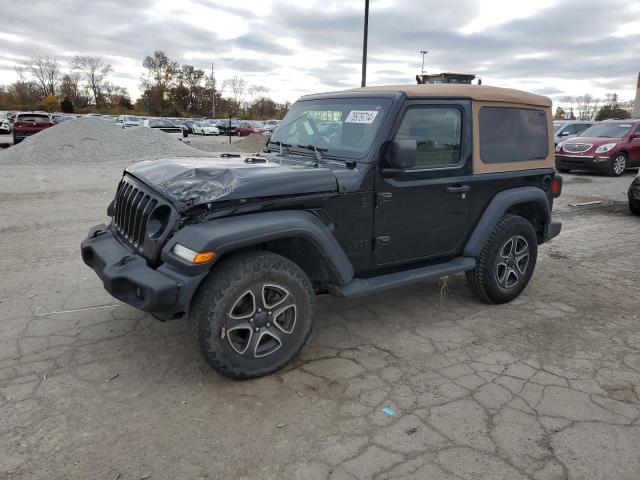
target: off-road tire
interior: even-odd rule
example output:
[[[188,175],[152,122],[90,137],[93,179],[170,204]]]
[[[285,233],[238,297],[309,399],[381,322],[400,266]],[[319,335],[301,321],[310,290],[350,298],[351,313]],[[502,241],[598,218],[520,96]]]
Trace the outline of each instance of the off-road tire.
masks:
[[[466,272],[466,280],[472,292],[481,300],[487,303],[499,304],[508,302],[516,298],[526,287],[533,273],[537,257],[537,238],[535,230],[529,221],[523,217],[507,213],[496,225],[477,260],[477,264],[474,269]],[[497,263],[499,254],[508,241],[515,237],[520,237],[525,240],[528,245],[528,251],[529,257],[524,273],[516,284],[509,288],[503,288],[498,281],[497,272]]]
[[[233,379],[250,379],[270,374],[282,368],[294,358],[306,343],[312,331],[314,294],[313,288],[306,274],[295,264],[282,256],[269,252],[250,252],[236,255],[218,262],[200,286],[192,302],[190,313],[190,319],[193,323],[202,355],[208,363],[216,372]],[[260,288],[264,299],[265,285],[267,289],[271,283],[285,290],[294,306],[294,325],[290,334],[286,334],[279,330],[270,330],[281,336],[282,342],[281,347],[274,352],[256,359],[258,344],[254,349],[254,355],[250,356],[252,348],[247,345],[247,351],[242,355],[232,347],[232,337],[226,333],[234,321],[232,316],[238,302],[251,289]],[[262,326],[262,333],[255,333],[256,336],[265,335],[265,328],[276,329],[273,322],[269,327]],[[257,313],[250,319],[254,326],[260,320]],[[258,304],[254,303],[254,312],[257,312]],[[254,334],[250,333],[248,345]],[[252,294],[248,298],[256,299]]]
[[[628,205],[630,212],[634,215],[640,215],[640,208],[636,206],[633,204],[631,199],[629,199]]]
[[[625,153],[621,153],[610,159],[607,171],[608,176],[613,177],[618,177],[622,176],[625,172],[628,165],[628,158]],[[616,161],[620,158],[624,158],[624,168],[616,172]]]

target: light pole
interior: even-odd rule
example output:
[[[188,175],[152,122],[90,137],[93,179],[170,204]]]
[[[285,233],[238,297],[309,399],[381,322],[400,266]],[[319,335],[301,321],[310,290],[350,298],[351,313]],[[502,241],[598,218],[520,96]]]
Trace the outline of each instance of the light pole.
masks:
[[[366,87],[366,78],[367,56],[368,29],[369,5],[369,0],[365,0],[365,7],[364,30],[363,48],[362,67],[362,74],[361,87]]]
[[[424,65],[425,55],[429,52],[426,50],[421,50],[420,52],[422,55],[422,67],[421,72],[423,76],[425,74]]]
[[[212,89],[212,118],[215,118],[215,79],[214,75],[213,62],[211,65],[211,69]]]

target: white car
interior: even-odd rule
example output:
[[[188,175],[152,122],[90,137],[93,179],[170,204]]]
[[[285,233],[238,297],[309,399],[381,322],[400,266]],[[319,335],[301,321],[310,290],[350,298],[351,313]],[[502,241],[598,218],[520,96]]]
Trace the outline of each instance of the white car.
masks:
[[[11,133],[11,125],[9,121],[6,117],[6,114],[2,113],[0,113],[0,133],[4,134],[8,134]]]
[[[194,124],[193,128],[194,134],[207,135],[219,135],[220,132],[216,124],[208,122],[199,122]]]
[[[172,122],[168,120],[164,119],[146,119],[141,123],[140,127],[160,130],[169,135],[173,137],[182,141],[186,135],[182,128],[176,125]]]

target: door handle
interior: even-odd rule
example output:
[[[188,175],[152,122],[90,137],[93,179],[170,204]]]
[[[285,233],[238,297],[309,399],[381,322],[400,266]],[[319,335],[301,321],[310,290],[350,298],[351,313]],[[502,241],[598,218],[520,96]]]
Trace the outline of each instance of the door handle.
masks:
[[[462,193],[467,192],[471,189],[469,185],[455,185],[453,186],[449,186],[445,189],[447,193],[454,194]]]

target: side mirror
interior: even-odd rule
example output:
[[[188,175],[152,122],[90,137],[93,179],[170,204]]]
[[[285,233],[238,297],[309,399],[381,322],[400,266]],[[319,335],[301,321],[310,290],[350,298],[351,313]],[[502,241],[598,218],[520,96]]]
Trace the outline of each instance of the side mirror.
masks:
[[[640,133],[636,133],[632,134],[630,138],[632,141],[635,140],[639,140],[640,138]]]
[[[404,138],[402,139],[394,139],[389,146],[386,152],[385,159],[385,163],[388,168],[389,173],[396,172],[415,166],[417,159],[417,140],[414,138]]]
[[[571,133],[568,131],[564,131],[562,132],[561,132],[560,136],[562,137],[569,136]]]

